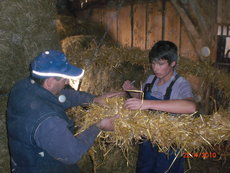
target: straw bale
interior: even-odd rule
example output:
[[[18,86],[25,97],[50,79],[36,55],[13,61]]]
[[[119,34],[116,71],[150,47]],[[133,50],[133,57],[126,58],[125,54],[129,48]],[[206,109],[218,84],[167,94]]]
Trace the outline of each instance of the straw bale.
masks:
[[[135,86],[140,87],[146,77],[150,72],[148,60],[148,51],[143,51],[133,48],[123,48],[111,45],[106,41],[107,37],[107,31],[103,31],[97,32],[94,25],[89,25],[85,22],[68,17],[60,20],[60,28],[58,28],[63,44],[62,48],[72,63],[86,70],[86,74],[83,79],[81,86],[81,90],[96,94],[101,94],[108,91],[119,90],[124,80],[136,80]],[[158,114],[148,113],[145,118],[148,120],[149,114],[156,119],[149,121],[158,125],[160,119],[167,123],[160,123],[163,130],[160,133],[157,128],[156,132],[149,135],[149,128],[138,129],[155,143],[161,147],[162,151],[166,151],[171,144],[175,148],[180,147],[189,151],[196,150],[207,150],[219,142],[225,140],[224,138],[217,140],[210,135],[216,136],[213,131],[204,131],[209,128],[207,124],[213,124],[214,119],[216,120],[221,113],[208,116],[204,115],[197,119],[191,115],[183,115],[179,117],[173,117],[158,112]],[[117,119],[115,123],[116,128],[115,133],[101,133],[94,147],[89,153],[90,161],[92,161],[94,166],[94,172],[100,169],[100,163],[111,168],[112,166],[108,162],[110,158],[124,161],[118,157],[112,154],[117,151],[117,147],[121,147],[121,152],[128,157],[127,154],[131,150],[133,142],[131,139],[135,139],[135,142],[139,142],[141,132],[135,135],[132,131],[136,132],[134,127],[135,123],[132,114],[129,115],[133,118],[128,117],[124,121],[124,118]],[[230,81],[228,76],[221,70],[217,73],[218,69],[214,68],[213,65],[206,62],[195,62],[184,58],[180,58],[179,63],[178,72],[183,75],[191,74],[197,76],[203,80],[202,88],[204,92],[209,87],[213,85],[219,89],[224,96],[219,98],[229,98],[229,84],[225,81]],[[85,115],[85,109],[72,112],[79,115],[81,111],[83,117],[75,123],[83,130],[87,123],[92,124],[90,117],[97,117],[94,121],[99,119],[98,114],[91,112],[91,109],[88,110],[88,121]],[[218,123],[216,133],[224,134],[227,132],[223,130],[224,124]],[[98,108],[97,111],[104,112],[103,116],[110,116],[115,113],[107,112]],[[202,119],[210,123],[205,123],[205,129],[203,129]],[[121,170],[117,172],[134,172],[135,169],[127,171]],[[179,133],[174,140],[170,141],[171,137]],[[136,158],[136,154],[129,156],[128,161],[131,158]],[[178,130],[181,126],[188,131]],[[144,117],[143,110],[141,115],[138,114],[138,117]],[[174,130],[178,132],[174,134],[170,134]],[[184,123],[179,124],[177,123],[184,120]],[[104,152],[97,152],[98,148]],[[85,37],[90,40],[83,41]],[[188,146],[186,141],[192,143]],[[186,139],[184,144],[181,139]],[[222,99],[226,102],[229,99]],[[167,126],[170,130],[165,129]],[[151,137],[156,135],[157,138]],[[101,170],[107,172],[112,172],[110,171]],[[104,156],[97,157],[102,154]],[[150,128],[151,131],[155,128]],[[212,143],[210,146],[208,142]],[[136,120],[139,125],[138,119]],[[229,139],[227,134],[226,138]],[[176,129],[170,129],[174,127]],[[203,136],[199,135],[203,133]],[[108,157],[106,159],[104,155]],[[134,161],[130,163],[136,163]],[[131,123],[131,125],[126,124]]]
[[[142,77],[147,75],[148,70],[145,71],[142,65],[144,61],[143,61],[145,54],[141,50],[134,48],[103,47],[99,48],[95,47],[95,48],[92,47],[88,49],[80,49],[79,46],[75,47],[73,43],[72,46],[69,45],[63,50],[66,54],[72,63],[76,65],[85,69],[85,75],[82,81],[81,90],[87,91],[96,94],[102,94],[102,93],[114,90],[119,90],[122,84],[126,80],[136,80],[136,84],[139,86],[143,81],[144,77]]]
[[[91,21],[76,19],[75,17],[71,16],[59,15],[56,21],[57,26],[57,30],[59,34],[60,40],[62,40],[68,37],[79,35],[90,35],[94,36],[97,43],[99,43],[101,38],[104,38],[103,44],[105,44],[111,46],[116,45],[112,38],[104,28],[103,26],[97,23],[95,23]]]
[[[99,173],[108,173],[108,172],[112,173],[123,172],[127,173],[131,173],[135,172],[135,169],[136,165],[135,165],[137,158],[137,146],[130,147],[129,153],[124,154],[122,150],[116,146],[107,144],[102,145],[100,140],[96,140],[96,141],[93,147],[89,150],[88,154],[84,156],[78,164],[81,169],[82,167],[82,172],[85,173],[93,172],[94,173],[98,172]],[[129,157],[124,157],[126,155]]]
[[[1,25],[0,26],[0,65],[0,105],[1,111],[0,118],[1,133],[0,146],[0,153],[1,157],[0,162],[0,172],[10,172],[8,147],[7,145],[6,124],[5,117],[7,94],[14,83],[18,80],[28,75],[28,67],[30,62],[32,58],[42,51],[49,49],[59,49],[60,47],[58,37],[56,30],[55,20],[56,16],[55,1],[51,0],[0,0],[0,12],[1,10],[0,21]]]
[[[224,93],[225,98],[230,98],[230,77],[229,73],[225,70],[216,68],[216,67],[209,62],[203,61],[193,61],[185,58],[181,58],[181,61],[179,62],[178,71],[182,74],[192,74],[196,76],[201,77],[203,81],[203,85],[207,86],[208,84],[209,86],[211,85]]]
[[[99,76],[100,72],[97,71],[103,70],[102,75],[103,77],[103,73],[108,75],[105,79],[110,79],[112,76],[114,81],[124,75],[123,81],[128,79],[132,80],[136,80],[136,83],[139,87],[150,71],[148,60],[148,51],[140,50],[136,48],[113,47],[107,46],[97,47],[96,43],[93,47],[94,42],[88,42],[90,45],[88,49],[80,50],[83,46],[79,45],[79,37],[84,38],[82,35],[74,37],[71,37],[71,42],[62,46],[63,50],[66,54],[71,60],[71,62],[85,69],[87,74],[83,80],[82,89],[95,93],[100,89],[102,94],[105,88],[118,89],[118,84],[122,84],[121,81],[116,84],[116,80],[113,88],[113,84],[106,83],[106,82],[103,78]],[[228,73],[223,70],[216,68],[208,62],[203,61],[194,61],[181,57],[178,63],[177,71],[182,75],[185,76],[190,74],[198,77],[202,79],[201,91],[206,91],[208,87],[212,86],[218,90],[222,93],[220,99],[227,101],[224,104],[228,105],[228,101],[230,97],[230,77]],[[91,89],[90,86],[94,80],[98,80],[99,86],[94,89]],[[126,69],[128,64],[136,67],[138,71],[131,72],[130,69]],[[110,74],[114,71],[117,71],[117,73]],[[90,36],[86,35],[86,37],[90,39]],[[138,70],[142,68],[142,73]],[[88,77],[91,75],[93,77]],[[67,41],[65,40],[63,43]],[[100,83],[104,83],[103,85]]]
[[[93,40],[95,40],[95,37],[94,36],[86,35],[76,35],[74,36],[66,37],[65,39],[61,40],[61,45],[62,49],[66,51],[66,52],[70,52],[70,54],[72,49],[73,50],[73,48],[84,49],[86,49],[94,46]],[[72,54],[73,53],[75,52],[72,52]]]
[[[0,95],[0,135],[1,133],[0,142],[0,161],[0,172],[10,172],[10,164],[9,166],[10,161],[8,149],[7,137],[6,122],[6,112],[7,96]]]
[[[55,27],[55,18],[56,14],[55,7],[55,1],[51,0],[23,0],[19,1],[15,0],[8,0],[6,1],[0,1],[0,8],[1,12],[0,21],[1,22],[0,29],[0,53],[0,73],[6,75],[1,75],[0,80],[0,89],[7,92],[14,82],[28,74],[28,67],[30,60],[40,52],[49,49],[59,49],[60,45],[59,46],[58,36]]]
[[[81,118],[76,118],[76,124],[78,128],[77,135],[93,124],[106,117],[112,116],[116,114],[121,116],[114,121],[115,131],[113,132],[102,132],[99,137],[102,141],[106,141],[106,143],[112,143],[120,148],[124,151],[128,151],[133,142],[139,143],[142,142],[143,136],[154,144],[158,145],[161,152],[166,152],[171,148],[176,149],[180,148],[187,152],[191,153],[195,151],[205,152],[213,150],[215,145],[221,144],[221,143],[230,139],[230,119],[229,112],[216,113],[212,115],[200,115],[200,117],[196,117],[191,114],[183,114],[179,116],[163,112],[145,111],[138,110],[136,111],[124,109],[123,106],[124,98],[118,97],[113,97],[115,98],[106,99],[106,106],[102,107],[94,104],[91,105],[87,111],[81,108],[76,108],[72,110],[72,116],[81,114]]]

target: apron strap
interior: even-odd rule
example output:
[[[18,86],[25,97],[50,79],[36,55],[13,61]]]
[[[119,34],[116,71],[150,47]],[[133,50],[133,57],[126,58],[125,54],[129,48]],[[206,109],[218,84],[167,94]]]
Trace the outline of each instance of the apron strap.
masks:
[[[145,86],[144,91],[144,93],[149,92],[151,92],[151,90],[157,78],[155,75],[151,83],[147,83]]]
[[[173,79],[172,81],[166,90],[166,94],[164,96],[164,100],[169,100],[171,95],[172,89],[173,86],[176,81],[180,76],[179,74],[176,74],[175,79],[174,77],[174,81]],[[147,83],[145,86],[144,91],[144,93],[149,92],[151,92],[151,90],[157,78],[155,75],[151,83]]]
[[[168,87],[166,91],[166,94],[164,96],[164,100],[169,100],[171,95],[172,89],[173,86],[176,81],[180,76],[179,74],[176,74],[175,79],[174,77],[174,81],[173,79],[172,81]]]

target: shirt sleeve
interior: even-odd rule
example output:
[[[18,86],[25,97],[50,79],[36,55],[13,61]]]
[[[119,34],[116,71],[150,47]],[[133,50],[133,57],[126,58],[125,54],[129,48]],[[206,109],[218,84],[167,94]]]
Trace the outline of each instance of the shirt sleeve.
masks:
[[[181,98],[193,98],[192,88],[191,87],[190,83],[186,80],[180,87],[180,94]]]
[[[190,84],[187,80],[182,77],[180,77],[176,82],[173,87],[172,98],[173,99],[181,99],[192,98],[194,97],[192,91],[191,85]]]
[[[92,102],[93,102],[93,99],[97,96],[87,93],[88,92],[76,91],[72,89],[63,89],[60,94],[65,96],[66,97],[66,101],[63,104],[64,108],[66,109],[76,106],[82,106],[87,105]]]
[[[53,117],[49,117],[43,121],[42,122],[38,127],[35,132],[34,137],[35,141],[38,146],[46,151],[54,158],[66,164],[74,164],[81,159],[81,158],[89,149],[93,144],[100,130],[94,125],[90,127],[79,135],[75,137],[67,127],[67,122],[64,120],[56,116],[51,116]]]

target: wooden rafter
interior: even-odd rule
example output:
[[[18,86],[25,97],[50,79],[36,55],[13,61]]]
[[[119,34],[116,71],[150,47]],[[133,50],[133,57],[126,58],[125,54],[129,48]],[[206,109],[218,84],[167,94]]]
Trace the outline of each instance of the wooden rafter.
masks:
[[[202,39],[201,36],[196,28],[189,17],[188,16],[184,9],[181,7],[177,1],[178,0],[171,0],[171,2],[179,15],[184,24],[187,31],[192,44],[195,49],[196,53],[201,60],[202,57],[200,53],[200,50],[204,44]]]

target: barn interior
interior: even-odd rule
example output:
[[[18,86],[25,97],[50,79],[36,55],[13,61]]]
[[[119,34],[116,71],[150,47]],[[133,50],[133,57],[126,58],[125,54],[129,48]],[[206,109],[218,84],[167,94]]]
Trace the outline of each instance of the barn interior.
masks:
[[[18,1],[14,0],[1,0],[0,5],[1,12],[0,39],[0,127],[1,134],[0,143],[0,172],[10,172],[10,158],[7,140],[6,115],[7,100],[11,87],[19,80],[29,75],[28,67],[32,59],[40,52],[50,49],[62,50],[73,64],[87,70],[82,82],[80,90],[89,92],[98,95],[111,91],[121,90],[122,83],[127,79],[136,81],[136,86],[140,87],[146,77],[151,73],[148,60],[148,53],[154,43],[160,40],[168,40],[173,42],[179,47],[179,59],[177,69],[179,73],[190,81],[198,108],[198,114],[210,121],[216,115],[225,117],[219,121],[230,122],[230,1],[226,0],[105,0],[25,0]],[[131,142],[125,150],[113,143],[105,142],[99,137],[92,148],[81,160],[78,164],[84,173],[115,173],[122,172],[129,173],[134,172],[138,148],[138,144]],[[230,123],[223,127],[219,124],[218,126],[223,133],[210,134],[219,140],[214,143],[208,143],[208,147],[197,146],[205,148],[205,152],[216,153],[216,158],[187,158],[185,164],[186,172],[197,173],[203,173],[230,172],[230,150],[228,141],[230,137],[228,133],[230,129]],[[76,114],[77,110],[69,110],[70,117]],[[204,126],[207,130],[212,126]]]

